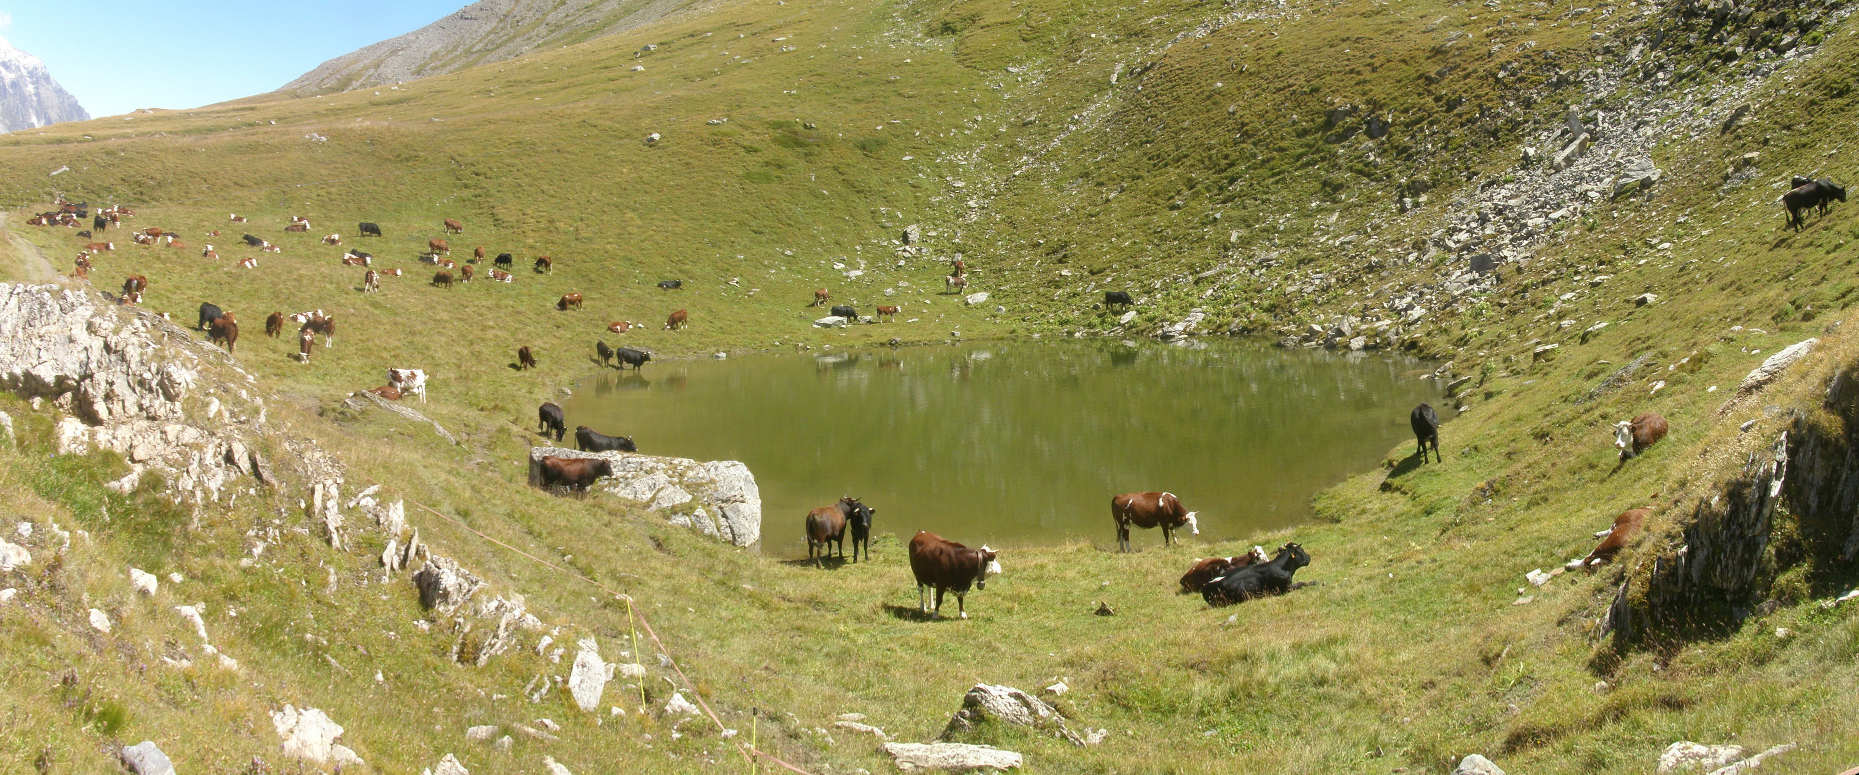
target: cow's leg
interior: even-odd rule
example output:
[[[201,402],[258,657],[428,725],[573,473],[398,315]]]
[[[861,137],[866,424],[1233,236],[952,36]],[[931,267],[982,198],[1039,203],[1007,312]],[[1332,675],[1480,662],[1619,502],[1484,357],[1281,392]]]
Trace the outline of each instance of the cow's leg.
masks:
[[[967,617],[965,611],[965,593],[957,592],[956,595],[958,602],[959,619],[966,619]]]
[[[928,612],[928,607],[925,592],[925,586],[919,583],[917,586],[919,593],[919,613],[924,614]]]
[[[1131,551],[1130,540],[1130,531],[1127,524],[1119,523],[1118,528],[1118,542],[1120,551],[1126,553]]]
[[[940,618],[940,607],[943,601],[945,592],[945,588],[938,586],[936,588],[934,597],[935,606],[932,615],[933,618]]]
[[[1168,525],[1163,525],[1162,530],[1165,541],[1165,548],[1173,544],[1174,540],[1172,534],[1172,530]]]

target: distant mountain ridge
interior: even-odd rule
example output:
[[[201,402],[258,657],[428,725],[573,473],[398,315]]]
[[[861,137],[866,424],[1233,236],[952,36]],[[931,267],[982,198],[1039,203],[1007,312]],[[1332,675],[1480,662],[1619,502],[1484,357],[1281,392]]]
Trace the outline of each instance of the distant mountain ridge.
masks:
[[[0,38],[0,134],[62,122],[88,120],[90,116],[72,95],[53,78],[41,60],[12,46],[4,38]]]
[[[449,73],[476,65],[511,59],[544,47],[566,45],[643,26],[679,11],[705,4],[706,0],[480,0],[420,29],[329,60],[280,88],[279,93],[300,96],[346,91]]]

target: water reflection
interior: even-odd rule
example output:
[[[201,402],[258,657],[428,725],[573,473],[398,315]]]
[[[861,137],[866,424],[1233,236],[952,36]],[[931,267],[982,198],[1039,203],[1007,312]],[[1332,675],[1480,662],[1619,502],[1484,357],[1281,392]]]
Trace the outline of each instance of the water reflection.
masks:
[[[1082,535],[1109,546],[1114,535],[1107,502],[1117,492],[1167,488],[1200,513],[1203,538],[1244,537],[1305,518],[1310,495],[1345,475],[1372,467],[1381,454],[1408,436],[1407,411],[1435,394],[1415,361],[1375,356],[1351,359],[1222,342],[1199,348],[1127,343],[1021,342],[861,353],[750,356],[720,361],[656,362],[653,382],[635,373],[601,376],[592,390],[565,405],[570,422],[633,436],[645,452],[709,459],[743,459],[755,473],[764,499],[764,543],[773,555],[805,556],[800,524],[807,510],[855,491],[881,512],[873,531],[905,537],[924,528],[967,543],[1025,544]],[[1160,534],[1136,536],[1137,545],[1160,542]]]

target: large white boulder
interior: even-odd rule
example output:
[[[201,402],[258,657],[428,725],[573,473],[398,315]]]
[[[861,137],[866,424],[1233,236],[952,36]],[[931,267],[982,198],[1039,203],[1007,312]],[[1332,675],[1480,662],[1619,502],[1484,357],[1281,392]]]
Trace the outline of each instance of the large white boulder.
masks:
[[[360,760],[353,751],[335,742],[344,732],[343,727],[337,724],[322,711],[314,708],[298,709],[287,703],[283,708],[270,714],[276,731],[282,741],[284,755],[318,764],[335,762],[359,764]]]
[[[620,452],[593,453],[554,447],[534,447],[530,453],[530,484],[540,484],[540,462],[543,457],[600,458],[610,462],[615,476],[598,480],[591,488],[636,504],[646,510],[664,515],[671,524],[685,526],[737,546],[749,546],[759,541],[762,517],[760,491],[748,467],[739,461],[703,461]]]
[[[1690,741],[1679,741],[1669,745],[1660,756],[1656,771],[1657,775],[1679,775],[1683,773],[1707,772],[1741,760],[1747,756],[1746,749],[1738,745],[1706,745]]]
[[[576,703],[583,711],[593,712],[598,709],[603,692],[613,673],[613,666],[605,663],[599,655],[597,643],[591,637],[579,641],[579,649],[568,679],[568,688]]]
[[[946,742],[928,744],[906,743],[884,743],[882,749],[893,758],[895,765],[903,772],[930,770],[965,771],[987,769],[999,771],[1020,768],[1024,758],[1018,753],[988,746]]]

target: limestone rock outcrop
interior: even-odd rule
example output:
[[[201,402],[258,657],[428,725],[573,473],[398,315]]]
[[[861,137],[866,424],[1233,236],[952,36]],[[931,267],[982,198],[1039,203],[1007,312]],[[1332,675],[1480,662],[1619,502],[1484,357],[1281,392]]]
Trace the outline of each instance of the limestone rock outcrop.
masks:
[[[619,452],[593,453],[554,447],[535,447],[530,450],[530,484],[540,486],[542,457],[597,458],[610,461],[615,475],[595,482],[593,489],[618,497],[665,516],[671,524],[685,526],[737,546],[749,546],[759,541],[762,516],[759,488],[747,466],[737,461],[702,461]]]

